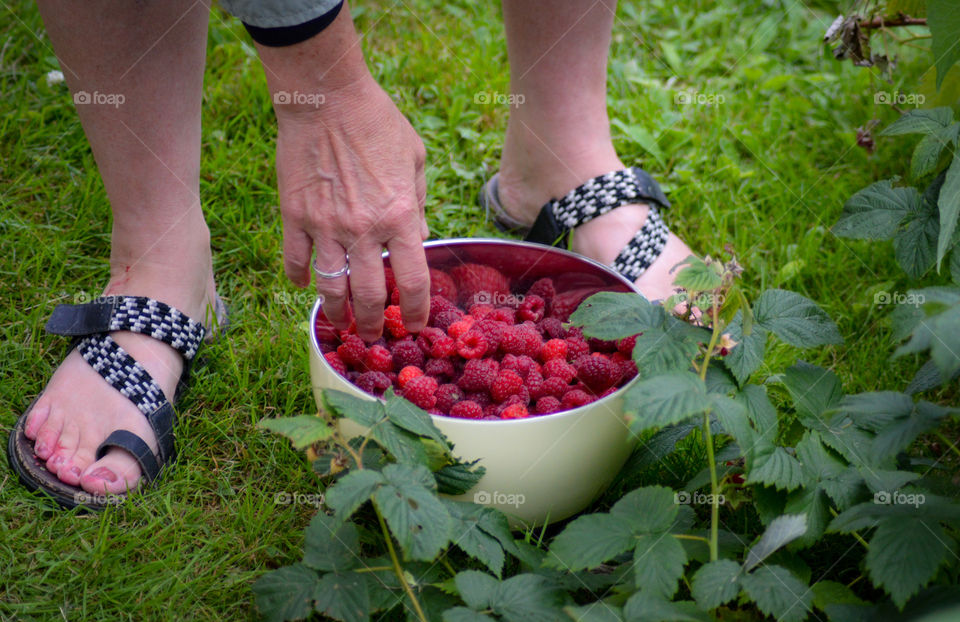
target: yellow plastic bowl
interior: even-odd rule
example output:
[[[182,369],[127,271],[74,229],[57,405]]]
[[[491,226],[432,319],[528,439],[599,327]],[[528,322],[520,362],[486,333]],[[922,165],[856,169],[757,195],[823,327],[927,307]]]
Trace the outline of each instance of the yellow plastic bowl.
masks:
[[[457,498],[498,508],[510,517],[514,526],[542,524],[562,520],[580,511],[605,490],[628,457],[637,439],[630,432],[623,418],[622,403],[624,392],[635,380],[607,397],[579,408],[559,413],[514,420],[471,420],[433,415],[433,422],[455,446],[455,453],[467,460],[479,459],[486,472],[480,482],[467,494]],[[606,266],[565,250],[524,242],[477,238],[431,241],[424,245],[430,267],[444,268],[459,262],[474,262],[495,266],[513,279],[530,281],[547,276],[554,279],[558,292],[577,287],[598,285],[609,291],[635,292],[632,284]],[[314,328],[321,305],[319,299],[313,307],[310,319],[310,368],[313,392],[319,409],[323,408],[321,394],[324,389],[333,389],[371,400],[378,399],[365,393],[331,368],[322,355]],[[350,436],[363,434],[364,430],[353,422],[341,420],[341,430]]]

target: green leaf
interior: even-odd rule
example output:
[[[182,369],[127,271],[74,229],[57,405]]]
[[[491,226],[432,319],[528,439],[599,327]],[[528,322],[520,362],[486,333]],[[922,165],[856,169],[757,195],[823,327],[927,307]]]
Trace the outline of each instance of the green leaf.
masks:
[[[728,326],[727,331],[732,339],[737,343],[723,360],[724,365],[733,373],[739,385],[743,385],[752,373],[762,364],[766,347],[767,331],[757,326],[753,326],[749,335],[744,336],[742,311],[738,310],[732,321]]]
[[[911,278],[918,279],[924,275],[936,262],[937,243],[940,226],[936,206],[924,199],[906,216],[894,238],[894,246],[895,256],[900,266]]]
[[[498,576],[500,577],[505,559],[503,547],[497,539],[482,529],[481,522],[487,514],[497,514],[496,510],[472,504],[441,499],[452,519],[451,538],[452,543],[472,557],[477,559]]]
[[[379,401],[365,399],[340,391],[325,389],[323,393],[323,401],[326,410],[347,418],[367,428],[371,428],[385,417],[383,406]]]
[[[692,577],[691,593],[699,606],[705,610],[711,610],[734,599],[740,591],[741,567],[736,561],[722,559],[707,563],[700,567]]]
[[[951,278],[954,284],[960,285],[960,243],[953,248],[951,254],[951,258],[949,266],[950,270]]]
[[[482,478],[487,470],[483,466],[476,466],[478,460],[468,463],[459,463],[445,466],[434,473],[439,493],[454,496],[464,494],[474,487]]]
[[[837,604],[846,604],[861,605],[867,603],[856,596],[850,588],[843,584],[838,582],[826,580],[818,582],[810,587],[813,594],[813,603],[815,607],[821,610],[825,610],[827,606]]]
[[[664,315],[663,307],[652,304],[642,296],[631,293],[600,292],[589,297],[570,315],[570,322],[576,326],[582,326],[586,335],[606,340],[622,339],[653,328],[662,326]]]
[[[807,520],[805,514],[787,515],[778,517],[771,522],[759,540],[749,551],[744,564],[744,570],[749,572],[777,550],[794,540],[804,535],[807,530]]]
[[[611,507],[610,515],[627,520],[634,533],[658,535],[670,529],[677,517],[679,507],[674,500],[674,493],[672,489],[660,486],[648,486],[632,491],[623,497]]]
[[[686,339],[675,330],[667,331],[657,328],[652,328],[637,337],[632,355],[641,377],[649,377],[675,371],[685,371],[690,369],[699,349],[695,341]]]
[[[392,390],[388,390],[385,395],[385,412],[388,419],[397,426],[416,435],[433,439],[443,446],[447,446],[446,440],[441,432],[435,427],[429,414],[407,400],[396,395]]]
[[[745,405],[747,410],[747,415],[760,436],[771,442],[776,436],[778,425],[778,415],[770,401],[764,386],[746,385],[741,391],[734,395],[734,400]]]
[[[916,146],[911,161],[911,176],[915,181],[935,171],[943,150],[951,143],[956,143],[960,124],[954,123],[944,129],[938,130],[924,137]]]
[[[825,413],[840,401],[842,394],[842,387],[839,379],[833,372],[799,360],[796,364],[787,369],[783,375],[782,380],[792,397],[795,408],[807,427],[813,427],[808,420],[821,420]]]
[[[638,537],[634,557],[634,567],[636,586],[646,593],[669,600],[675,593],[687,559],[686,552],[677,539],[667,533],[657,535],[642,535]]]
[[[756,325],[773,333],[786,343],[799,347],[810,347],[827,344],[839,344],[843,341],[838,329],[834,323],[824,311],[812,301],[796,293],[785,290],[771,289],[763,292],[758,299],[754,307]]]
[[[920,204],[920,195],[914,187],[893,187],[890,180],[882,180],[871,185],[856,193],[845,203],[843,213],[832,229],[836,236],[857,239],[888,239],[895,234],[901,221]]]
[[[590,604],[579,606],[570,606],[564,607],[564,611],[570,618],[576,622],[624,622],[623,614],[620,607],[601,601],[596,601]]]
[[[786,569],[779,566],[767,565],[742,578],[744,590],[762,612],[773,617],[780,622],[799,622],[807,618],[812,606],[812,594],[807,586]]]
[[[914,407],[913,399],[908,395],[892,391],[876,391],[844,396],[834,408],[835,411],[847,414],[861,428],[876,432],[882,429],[899,418],[909,415]]]
[[[807,547],[816,543],[823,535],[831,519],[830,508],[830,502],[823,488],[819,486],[813,487],[801,487],[789,495],[784,511],[793,514],[799,514],[806,517],[807,525],[806,532],[796,540],[799,547]]]
[[[572,571],[595,567],[617,555],[632,548],[635,542],[633,531],[627,517],[619,515],[605,514],[588,514],[577,518],[566,526],[564,530],[553,540],[545,565],[555,568]]]
[[[531,574],[520,574],[504,581],[500,585],[492,602],[494,612],[500,615],[508,622],[554,622],[564,618],[560,608],[563,603],[563,593],[555,587],[549,584],[545,577]]]
[[[949,70],[960,57],[960,14],[958,14],[956,4],[950,0],[928,0],[926,6],[930,31],[932,39],[931,44],[937,75],[936,85],[939,90]]]
[[[489,608],[499,586],[499,581],[487,574],[473,570],[459,572],[455,578],[455,583],[461,597],[467,605],[474,609],[480,610]]]
[[[940,191],[937,203],[940,216],[940,228],[937,249],[937,265],[938,271],[946,253],[954,244],[954,234],[960,213],[960,151],[955,151],[953,159],[948,169],[944,183]],[[954,46],[960,54],[960,40],[954,40]],[[960,14],[954,9],[955,14]]]
[[[751,483],[760,483],[772,486],[778,489],[787,491],[795,489],[803,484],[803,472],[799,462],[782,447],[764,447],[755,449],[755,463],[749,468],[746,482]]]
[[[443,612],[442,616],[443,622],[489,622],[495,619],[485,614],[480,613],[464,607],[454,607]]]
[[[315,607],[317,611],[331,618],[345,622],[362,622],[369,620],[370,602],[367,583],[363,577],[355,573],[328,573],[321,578],[315,596],[316,603]]]
[[[953,114],[951,109],[947,107],[940,107],[931,109],[925,109],[917,108],[909,110],[893,123],[878,134],[882,136],[891,136],[918,133],[929,134],[947,127],[953,122]]]
[[[718,288],[723,284],[721,275],[722,265],[714,260],[710,265],[703,259],[692,255],[679,264],[685,266],[679,272],[673,282],[674,286],[685,288],[689,291],[710,291]]]
[[[436,496],[436,484],[429,470],[422,466],[411,466],[400,464],[389,464],[383,471],[385,483],[374,492],[373,498],[407,559],[431,561],[448,544],[452,520],[447,510]]]
[[[628,390],[625,397],[625,411],[632,416],[631,429],[637,432],[680,422],[687,418],[705,411],[710,407],[704,382],[693,373],[685,371],[668,373],[640,381]]]
[[[861,488],[862,479],[856,470],[848,468],[844,462],[834,456],[824,445],[819,434],[815,432],[808,432],[796,446],[796,456],[803,469],[808,487],[814,482],[843,510],[853,502]],[[815,512],[824,508],[817,497],[805,500],[811,503],[810,510]]]
[[[949,544],[951,540],[936,521],[913,519],[906,525],[902,519],[890,518],[881,521],[870,541],[865,561],[868,572],[873,582],[888,592],[896,605],[902,609],[908,599],[934,578],[940,566],[952,552]]]
[[[353,569],[361,562],[356,553],[360,550],[357,528],[351,523],[342,524],[336,519],[319,511],[312,519],[305,532],[305,539],[303,563],[312,568],[322,571],[340,571]]]
[[[269,430],[290,439],[295,449],[303,449],[318,441],[324,440],[330,437],[333,431],[329,424],[323,419],[317,416],[301,415],[301,416],[266,419],[259,421],[256,427]]]
[[[267,620],[274,621],[294,620],[305,618],[311,611],[315,594],[320,582],[317,573],[301,564],[294,564],[262,575],[252,586],[258,609]]]
[[[911,414],[884,427],[875,437],[872,444],[872,454],[874,458],[875,464],[881,464],[886,459],[893,459],[900,451],[905,449],[921,434],[937,427],[941,419],[950,411],[927,402],[918,402]]]
[[[336,512],[336,518],[342,521],[346,520],[365,502],[370,499],[376,489],[384,483],[384,478],[379,472],[368,470],[359,470],[348,473],[337,481],[335,485],[327,489],[324,498],[325,504]]]
[[[636,593],[628,599],[623,612],[627,622],[708,622],[712,619],[697,608],[695,604],[689,601],[671,602],[643,591]]]

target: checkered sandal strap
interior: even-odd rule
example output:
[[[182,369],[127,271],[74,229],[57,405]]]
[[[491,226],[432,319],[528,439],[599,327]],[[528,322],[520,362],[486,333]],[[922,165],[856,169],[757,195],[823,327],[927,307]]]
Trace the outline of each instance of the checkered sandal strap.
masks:
[[[551,245],[556,245],[564,242],[570,230],[605,214],[622,205],[645,203],[651,207],[646,221],[611,266],[630,280],[634,280],[656,260],[664,246],[669,232],[660,216],[659,209],[669,207],[670,203],[657,183],[649,174],[636,166],[598,176],[576,188],[560,199],[554,199],[545,204],[525,240]]]
[[[174,457],[174,441],[173,428],[176,421],[174,409],[148,371],[106,333],[100,333],[80,339],[76,347],[84,360],[103,377],[105,381],[133,403],[144,414],[158,441],[160,462],[165,463]]]
[[[175,349],[188,361],[194,357],[204,337],[206,331],[201,323],[192,319],[177,309],[154,299],[136,296],[107,296],[82,304],[61,304],[56,307],[45,327],[48,332],[68,336],[82,336],[121,330],[147,335],[166,343]]]

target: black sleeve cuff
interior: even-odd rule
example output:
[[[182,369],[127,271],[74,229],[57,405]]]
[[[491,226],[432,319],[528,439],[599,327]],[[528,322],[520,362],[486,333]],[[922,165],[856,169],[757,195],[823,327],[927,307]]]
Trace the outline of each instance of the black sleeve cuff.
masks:
[[[254,26],[244,23],[245,27],[255,42],[268,47],[282,47],[296,44],[311,38],[329,26],[337,17],[343,5],[342,1],[322,15],[307,22],[293,26],[266,28]]]

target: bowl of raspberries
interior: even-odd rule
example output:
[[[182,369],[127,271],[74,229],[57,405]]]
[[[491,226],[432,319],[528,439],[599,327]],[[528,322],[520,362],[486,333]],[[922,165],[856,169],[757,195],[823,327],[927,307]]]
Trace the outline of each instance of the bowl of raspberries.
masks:
[[[429,241],[424,244],[431,280],[429,325],[413,335],[403,325],[388,254],[383,255],[387,289],[383,337],[367,344],[353,330],[337,331],[326,319],[318,300],[311,314],[310,369],[317,405],[322,409],[321,391],[332,388],[375,401],[389,389],[430,413],[436,426],[450,439],[458,455],[467,460],[479,459],[487,473],[463,499],[498,507],[520,524],[537,524],[564,519],[587,506],[610,482],[627,458],[635,442],[623,420],[622,395],[637,375],[632,359],[632,338],[618,342],[590,339],[568,321],[572,312],[589,296],[600,291],[635,292],[632,284],[606,266],[566,250],[525,242],[476,238]],[[348,420],[340,420],[352,435],[364,431]]]

